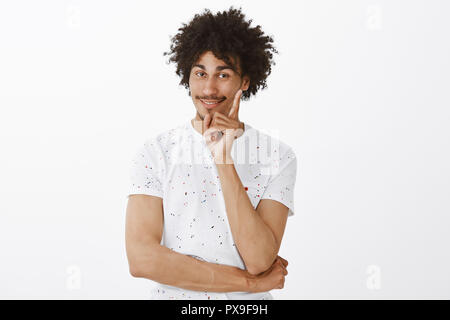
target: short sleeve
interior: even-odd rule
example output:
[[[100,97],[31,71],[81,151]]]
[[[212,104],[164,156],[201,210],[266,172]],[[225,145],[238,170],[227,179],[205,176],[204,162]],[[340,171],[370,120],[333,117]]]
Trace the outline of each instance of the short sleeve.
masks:
[[[128,196],[132,194],[142,194],[155,196],[163,198],[164,159],[161,153],[159,150],[157,145],[154,140],[148,140],[140,147],[138,151],[134,156],[131,162],[131,166],[129,174],[130,179]]]
[[[289,208],[288,216],[292,216],[294,213],[294,189],[296,180],[297,166],[297,159],[293,151],[290,147],[276,162],[277,164],[273,173],[269,179],[268,184],[261,198],[262,199],[271,199],[280,202]]]

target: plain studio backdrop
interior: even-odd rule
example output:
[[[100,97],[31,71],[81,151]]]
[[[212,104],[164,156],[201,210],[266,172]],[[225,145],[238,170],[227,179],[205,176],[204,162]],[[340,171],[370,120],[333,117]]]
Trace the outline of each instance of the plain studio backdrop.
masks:
[[[207,7],[213,12],[241,7],[253,26],[261,25],[266,34],[273,36],[278,51],[267,88],[249,101],[241,103],[240,119],[256,128],[273,132],[295,150],[298,160],[298,172],[295,193],[295,215],[289,218],[280,253],[289,263],[285,289],[271,291],[276,299],[345,299],[450,298],[450,196],[449,142],[450,134],[450,82],[449,1],[394,1],[206,1],[20,1],[0,1],[0,198],[0,298],[49,299],[147,299],[154,282],[129,275],[124,242],[124,226],[131,159],[146,139],[194,117],[195,108],[186,90],[181,86],[173,64],[166,64],[170,40],[180,26]]]

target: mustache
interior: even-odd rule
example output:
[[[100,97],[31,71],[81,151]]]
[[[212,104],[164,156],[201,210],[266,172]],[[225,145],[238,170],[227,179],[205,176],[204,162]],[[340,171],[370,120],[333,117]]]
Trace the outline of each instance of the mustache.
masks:
[[[219,98],[217,97],[196,97],[197,99],[208,100],[216,100],[221,101],[226,99],[226,97]]]

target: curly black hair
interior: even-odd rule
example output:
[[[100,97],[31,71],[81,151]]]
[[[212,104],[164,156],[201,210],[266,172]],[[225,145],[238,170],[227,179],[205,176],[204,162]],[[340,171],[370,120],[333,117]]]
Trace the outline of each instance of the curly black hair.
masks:
[[[176,74],[182,78],[179,84],[189,90],[189,79],[192,66],[204,52],[211,51],[216,58],[225,62],[237,71],[237,65],[233,64],[229,57],[233,58],[241,66],[241,78],[246,75],[250,78],[250,85],[247,91],[242,92],[242,99],[247,100],[259,90],[267,87],[266,79],[271,72],[271,64],[275,65],[272,59],[272,52],[279,53],[272,44],[273,38],[265,35],[260,26],[250,27],[252,20],[245,21],[245,15],[241,12],[241,8],[235,10],[232,5],[228,11],[218,12],[215,16],[206,8],[202,14],[196,14],[192,20],[178,29],[179,33],[171,38],[170,52],[164,52],[164,56],[172,55],[167,63],[174,62],[177,66]]]

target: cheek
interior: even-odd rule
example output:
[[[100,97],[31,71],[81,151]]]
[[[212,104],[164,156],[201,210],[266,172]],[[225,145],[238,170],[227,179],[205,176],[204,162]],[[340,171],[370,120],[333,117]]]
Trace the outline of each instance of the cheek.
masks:
[[[197,85],[196,82],[197,81],[192,80],[192,77],[190,77],[188,82],[189,86],[189,87],[191,90],[191,91],[195,90]]]
[[[196,94],[194,95],[201,96],[203,93],[203,87],[198,82],[194,81],[193,80],[190,84],[190,90]]]

